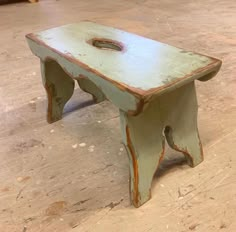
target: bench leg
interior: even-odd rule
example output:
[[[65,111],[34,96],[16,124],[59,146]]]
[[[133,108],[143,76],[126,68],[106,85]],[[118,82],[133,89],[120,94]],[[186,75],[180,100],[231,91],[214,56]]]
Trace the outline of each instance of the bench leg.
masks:
[[[81,77],[77,80],[79,85],[82,90],[86,92],[91,94],[95,103],[99,103],[105,100],[106,100],[105,96],[99,88],[91,81],[86,77],[85,77],[81,75],[79,76]]]
[[[197,113],[198,109],[196,93],[194,82],[191,83],[176,90],[172,93],[168,94],[168,97],[164,96],[161,99],[161,105],[168,106],[169,108],[168,116],[164,115],[163,117],[166,117],[168,121],[166,123],[165,134],[168,144],[174,149],[183,153],[185,156],[189,165],[193,167],[197,165],[203,161],[203,152],[201,142],[199,136],[197,124]]]
[[[136,116],[131,116],[120,110],[120,116],[123,140],[125,144],[129,158],[130,164],[130,194],[133,205],[138,207],[150,199],[151,195],[151,185],[154,174],[164,154],[164,141],[163,130],[168,143],[172,148],[183,153],[185,155],[189,165],[193,167],[203,161],[203,153],[197,126],[197,109],[198,107],[194,82],[170,92],[162,95],[156,99],[153,100],[142,113]]]
[[[64,107],[67,102],[71,97],[73,93],[74,89],[74,80],[67,74],[65,72],[57,62],[52,60],[48,60],[50,61],[41,61],[41,71],[43,84],[46,90],[47,94],[48,101],[47,116],[47,121],[50,123],[54,122],[61,119]]]
[[[151,198],[151,186],[153,177],[160,162],[164,154],[164,137],[162,134],[162,127],[161,122],[159,116],[155,107],[149,107],[146,111],[137,116],[131,116],[120,110],[120,115],[122,134],[124,143],[129,157],[130,169],[130,197],[132,202],[135,207],[139,207]]]

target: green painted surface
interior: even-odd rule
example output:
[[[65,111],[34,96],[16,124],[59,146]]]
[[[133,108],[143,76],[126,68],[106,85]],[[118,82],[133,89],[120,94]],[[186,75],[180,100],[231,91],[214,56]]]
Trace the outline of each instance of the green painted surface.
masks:
[[[131,116],[120,110],[121,128],[124,142],[129,155],[130,165],[130,182],[131,198],[134,205],[138,207],[150,199],[151,195],[151,186],[153,177],[164,154],[165,138],[170,146],[174,149],[182,152],[185,156],[190,166],[194,167],[203,161],[203,155],[202,148],[198,133],[197,122],[197,102],[194,81],[169,93],[164,94],[159,98],[157,98],[150,103],[146,110],[137,116]],[[163,136],[163,131],[165,130],[165,137]]]
[[[128,111],[135,112],[137,111],[137,107],[140,101],[137,97],[130,93],[119,88],[111,82],[99,77],[99,76],[82,68],[75,63],[74,63],[62,56],[49,49],[45,49],[45,47],[32,40],[28,40],[29,45],[33,53],[39,57],[44,63],[47,60],[55,60],[63,69],[67,73],[69,78],[71,77],[78,80],[80,75],[86,76],[90,80],[103,92],[107,99],[111,101],[119,108],[127,112]]]
[[[87,65],[91,69],[99,75],[106,77],[109,81],[114,81],[120,85],[127,88],[127,90],[140,95],[145,95],[154,94],[169,88],[174,84],[182,85],[186,82],[203,76],[215,70],[219,69],[221,62],[216,59],[194,53],[185,51],[159,42],[129,33],[109,27],[89,22],[82,22],[80,23],[67,25],[60,27],[51,29],[38,33],[28,35],[27,38],[44,44],[53,49],[62,56]],[[95,38],[113,40],[123,45],[123,51],[119,51],[108,49],[100,49],[87,42]],[[44,46],[36,55],[40,56],[43,49],[49,49]]]
[[[50,61],[44,62],[42,60],[40,64],[41,66],[42,81],[46,91],[48,100],[47,115],[47,119],[48,123],[51,123],[61,119],[62,117],[63,110],[66,103],[71,97],[74,91],[74,80],[66,74],[58,63],[54,61]]]
[[[77,24],[73,24],[47,30],[39,33],[26,35],[31,51],[40,58],[43,83],[47,91],[48,99],[48,121],[52,122],[61,118],[64,106],[74,92],[74,78],[83,90],[90,93],[97,102],[107,99],[117,106],[120,110],[120,117],[123,140],[128,152],[130,163],[130,180],[131,199],[134,205],[138,207],[150,199],[152,179],[164,153],[165,138],[172,148],[184,154],[190,166],[194,167],[203,160],[203,154],[197,126],[197,100],[194,79],[206,81],[213,77],[220,69],[221,62],[217,59],[186,51],[123,31],[89,22],[82,22]]]

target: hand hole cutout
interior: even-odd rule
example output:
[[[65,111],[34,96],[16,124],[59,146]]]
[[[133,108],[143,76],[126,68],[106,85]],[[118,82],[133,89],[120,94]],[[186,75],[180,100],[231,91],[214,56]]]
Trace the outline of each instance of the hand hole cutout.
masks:
[[[97,39],[92,39],[90,42],[91,45],[97,48],[106,50],[121,51],[123,50],[123,46],[119,42],[111,40],[105,39],[99,39],[95,38]]]

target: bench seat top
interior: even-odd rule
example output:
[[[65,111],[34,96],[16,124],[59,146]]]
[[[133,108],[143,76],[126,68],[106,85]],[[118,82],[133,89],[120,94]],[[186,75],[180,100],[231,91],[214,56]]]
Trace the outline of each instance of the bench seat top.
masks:
[[[167,91],[170,88],[181,86],[195,79],[205,80],[210,78],[216,74],[220,68],[221,64],[220,60],[207,56],[184,50],[131,33],[125,32],[121,30],[90,22],[85,21],[79,23],[66,25],[50,29],[37,33],[33,33],[26,35],[27,39],[41,45],[44,49],[48,49],[67,60],[108,81],[120,88],[138,96],[145,97]],[[37,55],[40,57],[40,51]]]

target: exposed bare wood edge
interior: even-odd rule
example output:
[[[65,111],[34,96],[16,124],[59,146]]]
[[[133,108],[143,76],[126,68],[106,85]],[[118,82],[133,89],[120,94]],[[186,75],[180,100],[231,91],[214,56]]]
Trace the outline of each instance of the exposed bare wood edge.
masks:
[[[178,85],[179,87],[183,84],[178,81],[185,79],[189,82],[193,81],[194,79],[198,79],[208,74],[214,70],[218,67],[218,71],[220,67],[222,62],[220,60],[213,58],[209,58],[213,61],[212,62],[206,66],[202,68],[200,68],[185,76],[169,83],[161,87],[149,89],[150,90],[144,90],[139,88],[135,88],[127,85],[126,84],[115,81],[112,79],[95,70],[76,59],[69,53],[62,53],[55,49],[49,46],[39,39],[32,33],[26,35],[26,38],[39,44],[56,53],[60,55],[71,62],[78,65],[87,71],[91,72],[104,79],[112,83],[120,89],[124,91],[124,90],[132,94],[140,99],[143,99],[150,98],[152,94],[157,95],[163,94],[163,93],[168,91],[172,86],[172,89],[176,87]]]
[[[126,85],[122,83],[117,82],[107,77],[86,65],[77,60],[69,53],[65,54],[57,51],[57,50],[50,47],[40,40],[32,33],[27,35],[26,34],[26,38],[42,46],[46,47],[50,50],[58,54],[64,58],[88,71],[114,84],[118,88],[122,91],[125,91],[135,96],[137,100],[137,105],[135,110],[128,110],[127,112],[129,115],[136,116],[140,114],[148,104],[150,100],[170,91],[177,88],[181,87],[183,85],[179,81],[179,79],[171,82],[162,87],[150,89],[146,91],[138,88],[134,88]],[[186,79],[189,83],[195,79],[199,79],[206,76],[211,78],[216,75],[220,68],[222,63],[219,59],[212,58],[212,63],[202,68],[200,68],[180,79]],[[65,72],[72,78],[76,79],[80,77],[74,76],[70,73],[62,66],[60,65]],[[44,59],[49,59],[53,60],[57,62],[56,58],[51,57],[47,57]],[[39,54],[34,54],[37,56]]]
[[[131,155],[133,168],[134,176],[134,181],[133,179],[134,185],[133,184],[134,188],[132,193],[130,190],[130,192],[133,196],[133,203],[135,207],[139,207],[140,206],[139,203],[140,194],[138,190],[138,165],[135,154],[131,139],[129,128],[126,124],[126,132],[127,142],[127,146]]]
[[[127,146],[132,159],[133,170],[134,174],[133,187],[134,188],[133,193],[129,188],[131,197],[132,195],[133,202],[132,202],[135,207],[137,208],[144,204],[150,199],[151,199],[152,194],[151,193],[151,187],[149,190],[149,194],[148,198],[145,202],[141,202],[140,195],[140,193],[138,189],[139,181],[138,166],[137,157],[135,153],[131,139],[130,131],[128,126],[126,124],[126,130]],[[162,147],[162,149],[160,157],[156,166],[156,168],[154,172],[153,171],[152,181],[154,177],[156,172],[157,171],[160,164],[164,157],[165,153],[165,140],[163,136]],[[131,179],[130,177],[130,181],[132,181]]]
[[[68,74],[55,59],[52,59],[49,57],[45,59],[44,60],[40,59],[41,63],[41,66],[43,65],[43,69],[41,68],[41,72],[43,72],[43,74],[42,74],[45,78],[44,88],[45,88],[47,96],[48,101],[47,112],[47,122],[51,124],[61,119],[62,118],[62,114],[53,115],[53,94],[54,90],[50,89],[51,87],[46,80],[46,69],[45,69],[48,64],[52,62],[56,63],[63,71],[67,76],[67,77],[71,79],[73,84],[73,91],[74,89],[74,82],[73,78],[69,75]],[[65,105],[68,100],[66,100],[66,101],[63,105],[62,112]],[[68,99],[72,96],[73,92],[72,90],[70,97]]]
[[[193,160],[193,158],[190,153],[189,153],[187,149],[182,149],[180,148],[174,143],[172,135],[172,128],[170,126],[166,126],[164,132],[166,139],[170,147],[175,150],[183,153],[185,156],[187,160],[189,166],[191,167],[195,167]],[[202,160],[202,162],[204,158],[202,145],[199,137],[199,133],[198,135],[199,141],[199,145],[201,150],[201,154]]]
[[[214,75],[219,71],[221,65],[221,61],[217,60],[214,59],[213,62],[202,68],[200,68],[189,74],[184,76],[184,77],[176,79],[162,87],[150,89],[143,95],[144,99],[149,99],[147,98],[158,96],[171,91],[180,87],[183,85],[180,81],[181,80],[186,79],[185,85],[191,82],[204,76],[205,76],[213,71],[213,72],[217,72]]]
[[[94,94],[90,92],[85,90],[86,89],[81,89],[84,91],[92,95],[93,99],[95,103],[99,103],[98,99]],[[73,78],[75,79],[79,82],[80,79],[83,79],[90,80],[88,77],[82,74],[80,74],[78,78]],[[94,85],[101,91],[105,98],[106,100],[107,98],[107,97],[103,91],[93,82]],[[80,89],[81,87],[79,83]]]
[[[78,76],[74,76],[69,72],[62,66],[61,65],[56,59],[49,56],[48,56],[42,61],[45,62],[49,62],[53,61],[57,63],[69,77],[76,80],[83,79],[88,79],[88,77],[84,75],[80,74]],[[93,84],[97,86],[97,88],[101,90],[94,82]],[[104,97],[105,95],[103,91]]]
[[[47,95],[48,101],[47,116],[47,122],[50,124],[61,119],[61,118],[56,119],[58,120],[52,119],[52,95],[50,94],[49,87],[46,83],[44,87],[45,88]]]
[[[57,62],[67,75],[71,77],[73,79],[78,80],[80,77],[80,75],[76,76],[71,74],[65,67],[61,65],[61,63],[57,61],[57,59],[51,56],[47,56],[44,58],[41,57],[31,49],[32,53],[39,57],[43,62],[50,61],[50,60],[53,61]],[[142,99],[139,95],[135,94],[133,94],[136,98],[138,103],[137,104],[137,108],[134,110],[128,110],[128,111],[130,115],[138,115],[141,111],[142,113],[142,107],[143,103],[139,101]],[[126,88],[118,88],[122,91],[128,92]],[[92,73],[96,75],[97,75],[96,72],[90,71]],[[30,39],[30,41],[34,42],[35,44],[35,41]],[[105,96],[106,96],[104,92],[102,91],[104,95]],[[40,44],[40,46],[45,46],[41,44]],[[96,85],[91,79],[90,80]],[[53,52],[53,49],[49,49],[52,50]],[[118,87],[117,85],[114,86]],[[61,54],[59,53],[58,53],[59,55]],[[71,60],[69,59],[68,59],[69,61]],[[86,71],[88,70],[86,69],[85,69]],[[126,113],[127,111],[127,110],[125,111]],[[64,56],[63,58],[65,58]],[[76,64],[75,62],[74,64]]]
[[[217,69],[213,71],[198,79],[200,81],[204,81],[202,82],[207,81],[214,77],[219,71],[221,67],[222,63],[222,61],[219,67],[218,65],[216,68]]]
[[[45,88],[47,95],[48,101],[47,118],[47,122],[50,124],[55,122],[61,119],[62,119],[62,114],[60,117],[54,118],[52,116],[52,96],[49,90],[49,87],[46,83],[44,87]],[[57,60],[51,57],[46,57],[43,61],[41,58],[41,61],[45,62],[43,63],[52,62],[56,62],[68,76],[72,79],[73,79],[73,78],[69,72],[67,72],[67,70],[61,66],[59,62],[57,62]]]
[[[139,101],[136,106],[136,110],[134,111],[135,110],[130,110],[126,113],[128,113],[128,115],[132,116],[136,116],[142,112],[143,112],[145,102],[144,99],[140,98],[142,99],[139,99]]]
[[[62,66],[61,65],[57,60],[57,59],[54,58],[50,56],[46,56],[48,57],[45,57],[45,59],[39,58],[44,62],[48,62],[53,61],[57,62],[57,63],[63,70],[67,75],[73,79],[78,80],[82,78],[84,78],[88,79],[89,78],[85,76],[81,74],[80,74],[77,76],[73,76],[71,73],[67,71],[67,69]],[[142,112],[143,110],[144,105],[144,101],[142,99],[138,99],[139,101],[137,105],[137,106],[136,110],[131,110],[127,112],[130,115],[135,116]],[[107,100],[107,98],[104,92],[102,90],[102,92],[106,98]],[[47,121],[50,123],[55,122],[53,121],[51,122]],[[94,82],[93,83],[97,86]],[[94,100],[96,100],[95,98]],[[47,92],[48,94],[48,91]]]
[[[68,73],[67,69],[62,66],[61,65],[56,59],[50,56],[48,56],[44,58],[46,59],[39,58],[44,62],[48,62],[52,61],[57,62],[57,63],[63,70],[67,75],[73,79],[77,80],[82,79],[88,79],[88,77],[84,75],[80,74],[77,76],[73,76],[69,71]],[[130,115],[135,116],[142,112],[143,110],[144,105],[144,101],[141,99],[139,99],[136,110],[131,110],[127,112]],[[51,97],[48,91],[45,86],[45,88],[49,98],[48,99]],[[107,100],[107,98],[104,92],[98,87],[104,95],[106,98]],[[50,121],[49,118],[47,121],[50,123],[56,122],[54,121]],[[94,85],[98,86],[94,83],[93,81]],[[94,99],[95,101],[97,100],[95,99]],[[59,118],[58,120],[60,120]]]
[[[117,82],[112,79],[111,79],[100,73],[96,70],[92,69],[92,68],[76,59],[69,53],[62,53],[55,49],[51,47],[50,47],[42,41],[37,38],[33,33],[26,35],[26,38],[52,51],[71,62],[72,63],[77,65],[85,70],[94,74],[112,83],[121,90],[124,91],[131,93],[135,96],[139,98],[143,96],[139,94],[134,91],[130,91],[129,89],[130,87],[122,83]],[[38,54],[34,54],[37,56],[38,56]],[[77,77],[72,77],[75,78]]]
[[[50,124],[55,122],[61,119],[61,117],[57,119],[53,119],[52,114],[52,97],[51,93],[49,89],[49,87],[47,83],[45,83],[44,87],[46,91],[48,101],[47,112],[47,122]],[[49,62],[52,60],[46,60],[42,62],[46,63],[44,62]],[[45,70],[44,71],[45,73]]]

